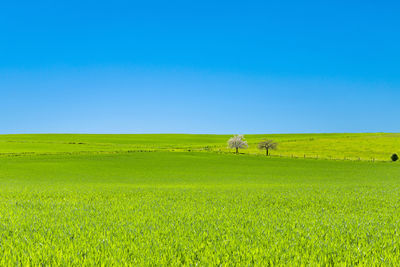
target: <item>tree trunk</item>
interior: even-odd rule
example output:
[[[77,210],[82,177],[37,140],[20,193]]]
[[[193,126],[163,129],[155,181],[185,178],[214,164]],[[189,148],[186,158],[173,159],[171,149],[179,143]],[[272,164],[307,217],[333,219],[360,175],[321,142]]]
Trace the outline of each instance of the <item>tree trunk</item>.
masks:
[[[269,154],[269,150],[267,149],[266,149],[266,156],[270,155]]]
[[[236,154],[238,154],[238,147],[236,147]]]

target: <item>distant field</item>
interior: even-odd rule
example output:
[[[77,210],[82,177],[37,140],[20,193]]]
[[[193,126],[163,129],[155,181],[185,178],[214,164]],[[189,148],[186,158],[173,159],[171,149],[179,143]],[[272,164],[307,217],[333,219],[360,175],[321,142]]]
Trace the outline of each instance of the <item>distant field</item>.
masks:
[[[187,151],[208,152],[233,152],[227,148],[226,142],[231,135],[195,135],[175,134],[153,135],[75,135],[0,135],[0,155],[28,153],[44,154],[65,153],[113,153],[139,151],[162,151],[183,152]],[[246,135],[249,145],[249,149],[240,151],[244,153],[261,154],[265,153],[256,149],[257,143],[264,138],[273,139],[279,143],[278,151],[272,151],[272,155],[287,157],[302,157],[334,159],[370,160],[374,159],[388,161],[393,153],[400,153],[400,134],[394,133],[368,133],[366,134],[285,134],[263,135]]]
[[[397,241],[400,237],[400,165],[386,162],[365,162],[259,157],[254,156],[191,152],[176,153],[159,152],[153,153],[30,155],[0,158],[0,266],[114,265],[152,266],[157,265],[284,265],[288,266],[311,265],[331,266],[336,265],[397,265],[400,260],[400,247]],[[94,142],[92,138],[82,137],[81,142]],[[51,137],[42,138],[48,143]],[[117,138],[122,144],[127,140]],[[58,136],[54,142],[61,142]]]

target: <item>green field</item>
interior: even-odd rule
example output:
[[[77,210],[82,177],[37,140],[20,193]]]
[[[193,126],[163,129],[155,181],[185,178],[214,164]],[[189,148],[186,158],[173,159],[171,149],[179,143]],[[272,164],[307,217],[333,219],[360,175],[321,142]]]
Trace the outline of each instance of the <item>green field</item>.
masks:
[[[391,154],[400,150],[399,134],[318,134],[314,135],[247,135],[250,147],[246,154],[236,155],[227,152],[226,141],[229,136],[205,135],[0,135],[0,266],[115,265],[153,266],[158,265],[256,265],[260,266],[277,265],[295,266],[300,265],[324,266],[379,265],[397,266],[400,258],[400,164],[387,161]],[[280,150],[273,152],[283,157],[264,157],[255,148],[255,143],[264,136],[280,142]],[[319,159],[290,158],[292,153],[300,157],[304,154],[319,155]],[[337,158],[362,158],[367,161],[326,160],[330,156]],[[382,161],[368,162],[373,157]]]
[[[22,153],[33,154],[91,153],[115,153],[139,151],[159,151],[180,152],[184,151],[199,152],[216,152],[220,153],[233,152],[227,148],[227,141],[232,135],[189,135],[185,134],[141,135],[71,135],[64,134],[52,135],[44,134],[42,135],[0,135],[0,155],[9,155]],[[374,160],[389,161],[392,153],[400,153],[400,133],[363,133],[359,134],[286,134],[252,135],[245,136],[249,144],[249,149],[241,150],[242,153],[251,154],[265,154],[257,149],[257,143],[264,138],[276,140],[279,144],[278,150],[272,152],[272,156],[295,157],[323,158],[327,159]]]

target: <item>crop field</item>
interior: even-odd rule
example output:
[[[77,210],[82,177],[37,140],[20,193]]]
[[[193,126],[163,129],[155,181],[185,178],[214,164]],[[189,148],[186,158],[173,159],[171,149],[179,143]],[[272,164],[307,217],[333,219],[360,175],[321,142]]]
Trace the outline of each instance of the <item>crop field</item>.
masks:
[[[227,146],[227,141],[232,135],[199,135],[179,134],[107,135],[87,135],[55,134],[49,135],[44,134],[40,135],[0,135],[0,155],[27,154],[63,154],[68,153],[72,154],[83,153],[115,153],[141,151],[154,151],[185,152],[189,151],[204,152],[232,152]],[[250,147],[239,152],[247,154],[265,154],[257,149],[257,143],[263,139],[273,139],[279,143],[278,150],[271,151],[273,156],[291,157],[336,159],[361,160],[367,161],[374,160],[389,161],[392,153],[400,153],[400,133],[367,133],[353,134],[286,134],[252,135],[245,135]]]
[[[373,265],[397,266],[400,258],[400,164],[387,161],[391,154],[399,151],[399,134],[312,134],[306,135],[246,135],[250,148],[241,155],[227,154],[226,141],[230,136],[207,135],[0,135],[0,266],[59,266],[128,265],[132,266],[177,265],[254,265],[258,266],[279,265],[293,266],[304,265],[332,266]],[[281,157],[266,157],[254,147],[258,140],[265,137],[279,141]],[[360,158],[366,160],[326,160],[330,156]],[[318,159],[300,157],[305,154],[320,154]],[[372,157],[382,161],[366,161]],[[292,153],[301,158],[291,158]]]

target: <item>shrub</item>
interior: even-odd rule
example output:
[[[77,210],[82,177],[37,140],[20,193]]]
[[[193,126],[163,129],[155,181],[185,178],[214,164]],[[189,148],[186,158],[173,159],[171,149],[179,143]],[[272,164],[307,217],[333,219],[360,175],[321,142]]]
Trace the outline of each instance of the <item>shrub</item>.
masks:
[[[391,160],[394,162],[398,160],[399,158],[397,154],[393,154],[391,157]]]

